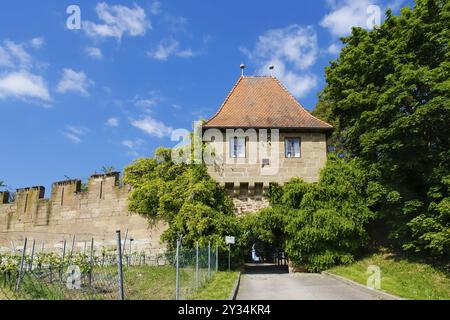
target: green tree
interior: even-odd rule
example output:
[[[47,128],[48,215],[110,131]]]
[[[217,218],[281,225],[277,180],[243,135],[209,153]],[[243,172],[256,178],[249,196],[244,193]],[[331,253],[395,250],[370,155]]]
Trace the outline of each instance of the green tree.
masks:
[[[379,221],[386,221],[391,237],[404,249],[439,257],[450,257],[450,212],[449,208],[450,150],[450,65],[449,35],[450,31],[450,2],[445,0],[417,0],[414,9],[402,8],[400,16],[393,16],[388,9],[385,22],[379,27],[371,31],[354,28],[351,36],[343,39],[345,45],[339,57],[326,70],[327,85],[320,96],[320,101],[316,112],[336,126],[335,142],[348,155],[360,159],[367,170],[371,179],[369,203],[378,214]]]
[[[310,271],[318,271],[326,269],[337,264],[353,262],[354,258],[364,247],[368,240],[366,229],[368,222],[373,218],[373,214],[368,207],[366,202],[367,194],[367,178],[364,171],[356,160],[346,160],[331,156],[321,174],[319,182],[314,184],[307,184],[296,178],[284,186],[279,208],[287,217],[285,221],[285,236],[286,240],[285,247],[290,259],[295,263],[303,266]]]
[[[124,182],[133,188],[129,198],[129,207],[130,211],[146,216],[151,220],[160,219],[166,222],[170,228],[162,234],[162,240],[167,242],[169,247],[173,247],[178,237],[182,235],[184,245],[193,247],[198,240],[203,247],[210,241],[225,248],[224,236],[237,233],[238,227],[231,199],[227,196],[224,189],[208,175],[205,164],[196,164],[174,163],[171,159],[172,149],[161,149],[156,150],[155,158],[139,159],[125,169]]]

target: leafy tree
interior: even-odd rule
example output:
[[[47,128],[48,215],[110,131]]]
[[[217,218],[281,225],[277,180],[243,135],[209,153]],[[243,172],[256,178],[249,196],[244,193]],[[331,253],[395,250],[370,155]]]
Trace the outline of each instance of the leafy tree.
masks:
[[[288,215],[282,210],[270,208],[266,208],[257,213],[239,217],[239,223],[240,229],[239,236],[241,243],[240,249],[243,255],[248,255],[253,244],[257,245],[258,256],[270,258],[274,251],[275,250],[283,251],[285,243],[285,233],[284,229],[288,218]]]
[[[184,245],[193,247],[197,241],[204,246],[210,241],[225,248],[224,236],[237,233],[238,227],[231,199],[226,196],[225,190],[218,185],[208,174],[204,164],[196,164],[174,163],[171,159],[171,149],[157,149],[154,158],[144,159],[139,159],[125,169],[124,183],[131,185],[133,188],[129,198],[129,207],[130,211],[141,214],[152,220],[161,219],[167,223],[170,228],[162,234],[162,240],[167,242],[169,247],[173,247],[178,237],[182,235]]]
[[[367,178],[359,164],[354,160],[349,161],[332,156],[328,161],[326,166],[321,173],[320,181],[315,184],[307,184],[297,179],[293,180],[284,187],[281,207],[287,216],[285,229],[286,237],[286,251],[293,262],[304,266],[308,271],[318,271],[326,269],[336,264],[353,262],[355,255],[363,248],[367,241],[366,225],[374,217],[366,203]]]
[[[378,221],[386,221],[392,239],[404,249],[442,258],[450,258],[450,195],[448,182],[450,178],[450,66],[449,36],[450,32],[450,2],[445,0],[417,0],[413,10],[407,7],[402,9],[400,16],[394,16],[388,9],[385,22],[373,31],[354,28],[351,36],[343,39],[345,45],[339,57],[326,70],[327,85],[320,96],[320,101],[316,112],[336,126],[334,141],[347,155],[360,159],[367,171],[371,181],[368,201],[378,217]]]

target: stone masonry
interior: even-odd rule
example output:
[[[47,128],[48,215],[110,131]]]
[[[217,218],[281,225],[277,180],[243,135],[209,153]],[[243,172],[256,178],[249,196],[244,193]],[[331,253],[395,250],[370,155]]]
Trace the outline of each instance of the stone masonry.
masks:
[[[226,161],[219,164],[217,163],[208,167],[208,171],[211,176],[228,190],[229,194],[233,197],[235,206],[238,214],[257,212],[258,210],[268,207],[269,203],[266,197],[270,183],[277,183],[281,185],[287,182],[294,177],[298,177],[307,182],[317,182],[320,174],[320,170],[325,166],[327,158],[327,137],[325,133],[317,132],[308,132],[282,131],[279,135],[278,151],[273,153],[273,157],[278,157],[278,162],[271,158],[265,169],[270,169],[271,165],[273,170],[268,170],[269,174],[264,174],[262,159],[257,159],[256,163],[250,163],[248,157],[241,159],[230,159],[229,143],[223,141],[214,141],[214,149],[221,148],[223,155],[227,157]],[[286,158],[284,141],[286,137],[293,138],[300,137],[301,147],[301,158]],[[246,147],[246,155],[250,154],[251,150],[256,142],[247,140]],[[227,137],[224,133],[222,137]]]
[[[94,175],[89,179],[87,191],[81,191],[81,181],[75,180],[53,183],[50,199],[44,199],[45,187],[31,187],[17,190],[15,200],[9,204],[7,192],[0,192],[0,250],[10,250],[12,246],[21,247],[25,237],[31,240],[36,240],[36,246],[40,249],[43,242],[46,249],[50,250],[61,246],[65,238],[70,246],[74,234],[75,236],[75,244],[78,249],[82,248],[94,238],[95,247],[114,247],[116,243],[116,230],[122,230],[123,237],[128,228],[128,239],[133,238],[133,250],[152,249],[156,250],[164,247],[160,242],[160,235],[167,228],[162,222],[149,226],[149,221],[141,216],[128,212],[127,202],[129,187],[119,185],[119,172],[110,174]]]

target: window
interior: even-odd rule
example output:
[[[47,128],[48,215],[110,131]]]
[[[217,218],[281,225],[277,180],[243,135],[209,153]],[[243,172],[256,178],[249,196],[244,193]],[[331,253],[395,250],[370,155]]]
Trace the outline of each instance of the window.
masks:
[[[301,157],[300,146],[300,139],[298,138],[286,138],[285,141],[285,157],[288,158],[299,158]]]
[[[230,157],[233,158],[245,158],[245,138],[241,138],[235,137],[230,139]]]

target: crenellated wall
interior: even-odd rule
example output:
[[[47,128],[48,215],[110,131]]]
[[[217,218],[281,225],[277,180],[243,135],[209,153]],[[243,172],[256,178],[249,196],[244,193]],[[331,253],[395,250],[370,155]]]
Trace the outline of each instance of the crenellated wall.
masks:
[[[81,180],[72,180],[57,182],[52,185],[51,195],[49,199],[44,199],[45,187],[34,187],[18,189],[14,201],[10,203],[8,202],[9,196],[7,192],[0,192],[0,250],[9,250],[14,246],[21,246],[25,237],[31,240],[36,240],[38,247],[44,241],[46,249],[61,246],[64,239],[71,242],[74,234],[76,247],[84,247],[86,241],[90,241],[94,236],[96,246],[114,246],[116,242],[115,231],[120,229],[124,234],[128,228],[128,237],[133,239],[133,249],[156,249],[164,246],[160,243],[160,235],[167,227],[162,223],[157,223],[150,227],[148,221],[141,216],[128,212],[127,198],[130,188],[119,184],[119,173],[93,175],[88,181],[88,191],[81,191]]]

